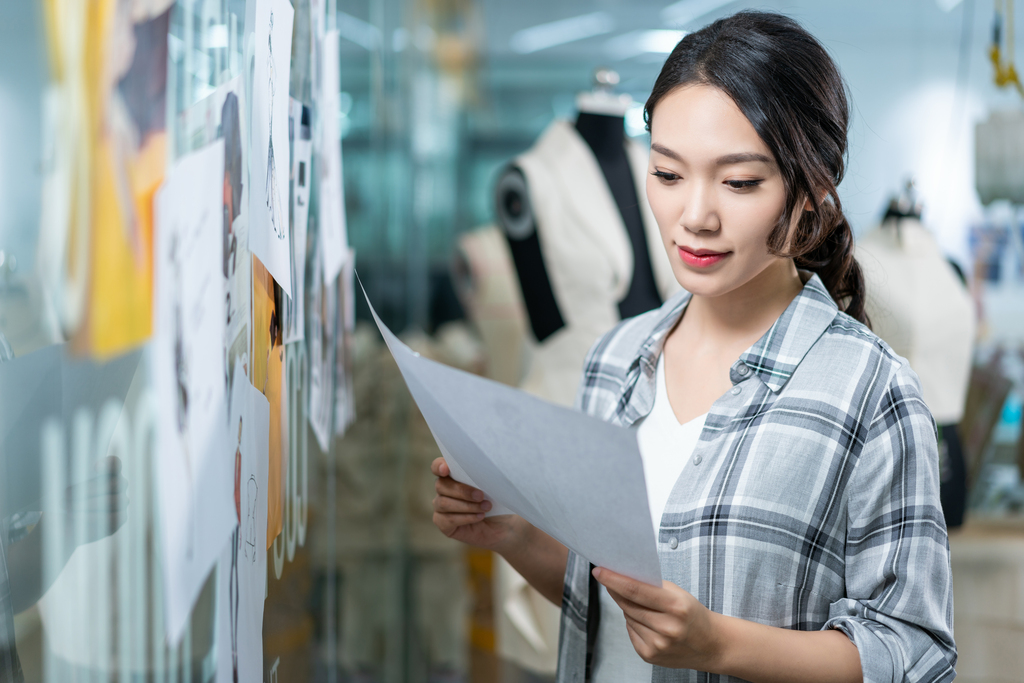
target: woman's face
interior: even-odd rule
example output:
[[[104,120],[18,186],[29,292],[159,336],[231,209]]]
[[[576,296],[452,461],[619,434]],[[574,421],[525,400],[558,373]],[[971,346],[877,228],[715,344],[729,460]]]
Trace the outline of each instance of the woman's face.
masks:
[[[777,267],[791,273],[791,261],[768,253],[767,238],[785,209],[786,189],[772,154],[731,98],[715,87],[694,84],[674,90],[658,101],[651,120],[651,143],[647,194],[675,275],[682,287],[698,296],[715,297],[734,292]]]

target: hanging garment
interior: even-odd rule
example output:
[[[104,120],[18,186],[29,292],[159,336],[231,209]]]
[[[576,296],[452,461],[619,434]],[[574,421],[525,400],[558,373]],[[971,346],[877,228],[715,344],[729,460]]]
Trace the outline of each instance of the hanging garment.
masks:
[[[522,389],[562,405],[572,405],[586,354],[593,343],[620,320],[618,304],[628,292],[633,274],[634,252],[621,216],[594,154],[570,122],[558,120],[551,124],[533,147],[513,162],[524,174],[545,268],[564,326],[543,340],[533,354]],[[642,216],[656,284],[663,301],[679,290],[664,248],[658,227],[646,199],[647,150],[631,140],[626,141],[637,196],[642,204]]]
[[[916,219],[901,219],[897,225],[888,222],[866,234],[856,245],[856,256],[865,274],[867,293],[867,310],[873,331],[909,362],[920,379],[924,399],[938,424],[956,424],[962,417],[970,371],[975,327],[973,307],[969,294],[928,230]]]
[[[863,237],[857,244],[856,255],[865,275],[867,294],[866,308],[873,330],[899,354],[907,359],[920,378],[923,397],[939,428],[939,447],[941,463],[940,498],[947,528],[959,527],[963,521],[967,491],[966,468],[957,428],[963,414],[971,366],[975,324],[972,301],[960,278],[926,228],[916,218],[889,219]]]

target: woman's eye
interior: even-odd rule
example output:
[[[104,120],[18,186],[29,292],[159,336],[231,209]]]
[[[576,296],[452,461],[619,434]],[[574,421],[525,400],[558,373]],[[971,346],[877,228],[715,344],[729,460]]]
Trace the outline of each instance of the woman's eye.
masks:
[[[751,189],[756,187],[762,183],[763,179],[755,179],[751,180],[733,180],[725,181],[725,183],[732,188],[738,190]]]
[[[653,171],[652,175],[662,180],[667,182],[674,181],[680,179],[679,175],[668,172],[662,171]]]

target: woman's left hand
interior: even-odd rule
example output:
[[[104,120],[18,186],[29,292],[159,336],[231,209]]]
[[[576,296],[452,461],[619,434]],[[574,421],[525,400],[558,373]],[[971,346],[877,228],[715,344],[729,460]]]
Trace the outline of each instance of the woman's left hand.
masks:
[[[661,587],[655,587],[603,568],[595,568],[594,575],[624,612],[629,637],[636,651],[645,662],[664,667],[714,671],[722,645],[717,630],[718,615],[708,609],[689,593],[672,583],[663,580]]]

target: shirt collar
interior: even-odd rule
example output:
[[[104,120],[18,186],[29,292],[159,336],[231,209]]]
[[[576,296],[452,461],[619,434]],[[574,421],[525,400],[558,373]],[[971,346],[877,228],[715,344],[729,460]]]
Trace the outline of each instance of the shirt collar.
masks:
[[[809,277],[800,292],[765,334],[743,353],[731,369],[730,380],[735,384],[747,379],[751,370],[774,392],[779,392],[792,375],[803,358],[836,317],[838,307],[817,274],[800,271],[804,277]],[[664,303],[658,321],[636,351],[635,358],[652,375],[667,336],[683,314],[692,296],[689,292],[682,292]]]

